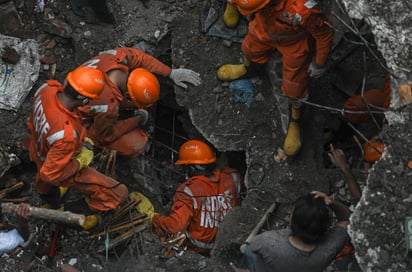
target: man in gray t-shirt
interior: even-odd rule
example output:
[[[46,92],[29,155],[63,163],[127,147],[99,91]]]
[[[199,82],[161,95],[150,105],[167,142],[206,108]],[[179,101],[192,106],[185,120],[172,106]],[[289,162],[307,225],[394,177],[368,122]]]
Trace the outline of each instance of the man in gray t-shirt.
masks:
[[[346,229],[340,226],[336,226],[325,234],[314,249],[308,252],[296,248],[290,243],[288,238],[291,234],[291,230],[289,229],[267,231],[255,237],[247,248],[248,252],[254,259],[254,263],[255,271],[266,271],[271,272],[275,271],[288,272],[314,272],[323,271],[333,260],[335,256],[342,248],[348,237]]]
[[[343,247],[348,238],[347,230],[347,226],[349,222],[350,211],[345,205],[321,192],[314,191],[310,194],[299,198],[295,203],[293,212],[291,218],[291,226],[287,229],[267,231],[260,234],[255,237],[246,248],[244,255],[245,265],[247,269],[240,269],[232,265],[234,271],[241,272],[251,271],[256,272],[322,272],[333,260],[335,256]],[[333,228],[329,229],[331,219],[328,207],[334,212],[337,218],[338,222]]]

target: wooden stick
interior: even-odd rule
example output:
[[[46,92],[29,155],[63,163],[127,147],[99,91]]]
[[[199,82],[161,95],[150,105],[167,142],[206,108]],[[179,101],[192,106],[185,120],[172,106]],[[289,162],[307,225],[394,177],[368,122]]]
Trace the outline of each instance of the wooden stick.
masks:
[[[277,205],[276,203],[273,203],[267,210],[258,223],[254,228],[245,241],[246,242],[241,245],[240,250],[243,254],[244,253],[246,247],[257,234],[260,230],[268,218],[269,214],[273,212],[275,209]]]
[[[25,202],[31,197],[27,196],[26,197],[14,198],[4,198],[0,199],[0,202],[9,202],[18,203]]]
[[[24,183],[23,182],[19,182],[15,184],[2,190],[0,190],[0,198],[4,198],[6,195],[8,193],[18,189],[24,186]]]
[[[135,227],[142,224],[142,223],[146,222],[148,218],[145,215],[144,218],[140,217],[133,218],[133,219],[132,223],[131,221],[120,224],[117,225],[110,228],[108,232],[110,233],[117,232],[126,228],[132,228],[133,226]],[[100,236],[104,235],[106,233],[105,231],[101,231],[101,232],[91,235],[90,238],[93,239]]]
[[[134,209],[137,204],[141,202],[140,198],[139,200],[133,200],[129,201],[126,205],[119,210],[115,212],[115,213],[111,219],[111,222],[115,222],[125,214],[130,210],[128,209]]]
[[[141,232],[145,230],[147,226],[145,225],[141,226],[140,226],[137,228],[132,229],[118,236],[110,241],[109,244],[108,249],[112,249],[115,246],[128,239],[135,233]],[[105,246],[97,250],[98,253],[105,251]]]
[[[145,219],[139,219],[132,222],[130,222],[126,224],[119,225],[111,229],[110,228],[110,232],[116,232],[122,230],[126,228],[132,228],[130,227],[135,226],[143,223],[147,221],[147,218],[143,218]]]
[[[122,225],[132,222],[136,221],[136,220],[144,218],[145,219],[147,219],[147,215],[145,214],[135,214],[129,217],[128,215],[126,218],[121,218],[123,219],[116,222],[109,222],[111,223],[111,227],[109,228],[115,228]]]
[[[33,218],[41,219],[58,223],[64,224],[77,225],[82,226],[85,221],[85,216],[81,214],[77,214],[66,211],[64,211],[49,209],[41,208],[30,206],[30,210]],[[1,208],[3,213],[11,213],[15,210],[18,205],[9,202],[7,203],[1,203]]]

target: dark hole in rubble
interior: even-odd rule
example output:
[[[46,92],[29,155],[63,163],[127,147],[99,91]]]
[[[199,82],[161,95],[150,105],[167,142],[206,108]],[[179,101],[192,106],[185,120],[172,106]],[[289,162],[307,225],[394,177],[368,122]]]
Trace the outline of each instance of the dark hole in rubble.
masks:
[[[228,167],[237,169],[243,177],[246,171],[245,151],[233,151],[219,152],[211,143],[206,140],[191,122],[190,118],[186,110],[178,106],[173,93],[172,93],[157,104],[154,115],[155,119],[153,122],[154,126],[151,135],[151,147],[146,157],[150,157],[150,161],[152,164],[152,170],[160,180],[158,187],[158,198],[163,205],[170,203],[175,192],[175,188],[186,179],[184,166],[175,166],[174,163],[178,158],[178,152],[181,145],[189,139],[199,139],[208,143],[216,153],[217,159],[217,165],[222,168]]]
[[[354,20],[358,28],[362,30],[362,38],[370,43],[371,49],[368,50],[364,47],[360,46],[361,42],[358,36],[350,32],[344,32],[341,39],[334,47],[331,52],[330,63],[330,70],[323,79],[312,81],[310,87],[311,97],[308,99],[317,104],[328,105],[338,109],[344,109],[348,100],[352,97],[365,95],[368,91],[376,89],[385,92],[387,72],[385,66],[385,61],[381,53],[374,42],[375,38],[370,31],[370,26],[362,20]],[[369,140],[378,136],[385,121],[383,114],[368,114],[369,119],[354,123],[337,112],[319,110],[316,106],[313,120],[319,118],[320,122],[315,121],[315,125],[320,125],[323,130],[323,163],[326,168],[334,168],[328,156],[331,144],[336,148],[342,149],[350,163],[352,168],[360,168],[363,161],[362,143],[367,139]],[[374,110],[373,106],[369,105],[369,110]]]
[[[243,177],[246,171],[246,156],[244,151],[229,151],[221,152],[203,137],[200,131],[193,125],[187,110],[177,103],[174,87],[169,79],[158,76],[158,79],[161,86],[161,92],[159,101],[154,105],[148,109],[151,118],[147,130],[149,137],[149,146],[146,153],[138,163],[131,162],[125,158],[119,158],[119,164],[125,169],[118,174],[123,175],[125,180],[133,179],[129,186],[131,191],[141,191],[151,199],[155,199],[164,206],[170,205],[177,186],[178,186],[187,179],[185,175],[185,167],[173,165],[178,158],[178,153],[180,146],[188,140],[193,139],[198,139],[204,141],[210,145],[215,152],[217,157],[217,165],[222,168],[228,167],[237,169]],[[155,52],[151,52],[156,58],[171,67],[175,66],[172,62],[171,55],[172,51],[170,47],[170,35],[166,35],[159,43],[156,47]]]

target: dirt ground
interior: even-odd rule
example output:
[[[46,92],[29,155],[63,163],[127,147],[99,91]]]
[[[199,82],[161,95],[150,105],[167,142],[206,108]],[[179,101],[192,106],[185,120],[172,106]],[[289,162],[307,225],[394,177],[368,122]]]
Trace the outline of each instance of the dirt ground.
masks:
[[[266,77],[254,79],[254,100],[250,106],[235,102],[228,84],[217,81],[216,70],[221,64],[242,62],[238,32],[225,32],[226,38],[207,35],[204,30],[204,18],[213,6],[220,15],[223,5],[217,1],[144,0],[140,1],[112,0],[116,21],[114,25],[101,24],[94,16],[91,10],[86,9],[86,19],[72,14],[69,1],[46,1],[44,12],[34,13],[35,0],[23,2],[14,1],[24,23],[22,38],[35,39],[39,44],[40,55],[54,58],[56,65],[56,79],[63,82],[66,73],[101,51],[120,46],[139,47],[171,66],[193,69],[202,75],[202,85],[196,88],[190,87],[186,90],[173,86],[169,79],[159,77],[162,89],[160,102],[150,109],[151,123],[147,129],[152,143],[145,155],[136,159],[118,158],[116,166],[116,179],[128,185],[130,191],[142,191],[152,200],[157,211],[166,214],[176,186],[184,180],[184,173],[173,165],[179,146],[186,140],[192,138],[204,139],[214,146],[222,164],[239,169],[244,176],[248,190],[241,208],[234,209],[223,221],[211,259],[188,251],[179,256],[167,258],[162,255],[160,243],[148,228],[114,250],[97,252],[104,244],[103,239],[90,241],[88,232],[68,227],[64,228],[59,237],[56,255],[51,259],[47,255],[55,224],[37,220],[30,222],[33,234],[32,242],[25,249],[0,258],[2,271],[58,271],[61,264],[69,264],[82,271],[230,271],[229,262],[239,263],[242,257],[239,248],[271,203],[278,203],[277,208],[262,230],[287,226],[292,202],[297,197],[314,189],[330,193],[335,192],[350,204],[349,197],[340,172],[331,166],[327,153],[330,144],[343,149],[362,188],[367,184],[368,170],[364,168],[361,151],[352,136],[360,136],[344,122],[337,112],[317,106],[322,104],[339,110],[349,96],[344,90],[359,88],[365,68],[362,59],[366,58],[366,88],[383,88],[384,68],[378,63],[384,59],[376,47],[369,51],[346,41],[357,39],[341,25],[338,33],[334,45],[332,68],[320,79],[311,81],[309,103],[304,109],[303,148],[299,155],[279,163],[273,159],[283,142],[284,135],[281,116],[282,108],[277,99],[279,95],[280,61],[276,54]],[[377,226],[363,219],[375,216],[366,207],[354,218],[354,243],[359,246],[358,254],[367,268],[370,263],[378,263],[376,271],[384,271],[395,259],[399,264],[396,271],[407,271],[411,266],[405,259],[404,232],[399,231],[399,224],[410,208],[402,201],[409,196],[410,171],[399,163],[411,157],[411,145],[396,145],[398,137],[410,138],[411,110],[403,108],[396,113],[403,116],[405,127],[384,127],[383,132],[372,123],[366,123],[356,128],[369,138],[378,135],[388,146],[391,156],[386,156],[375,165],[373,175],[386,178],[368,177],[374,191],[386,200],[379,203],[379,198],[362,199],[360,206],[373,208],[377,216],[390,223]],[[30,204],[39,205],[40,200],[30,185],[34,178],[35,168],[30,162],[23,146],[27,131],[26,123],[30,107],[30,99],[34,92],[48,77],[50,70],[43,64],[38,80],[17,112],[3,111],[0,121],[0,140],[3,148],[18,155],[23,163],[11,169],[0,181],[1,186],[10,179],[23,180],[28,184],[20,194],[31,195]],[[371,248],[387,255],[387,260],[368,260],[369,249],[365,242],[376,245],[381,241],[382,249]],[[357,25],[365,27],[366,37],[373,44],[373,34],[360,20]],[[396,175],[388,174],[393,165],[399,165]],[[331,1],[324,1],[325,10],[332,9]],[[348,77],[352,80],[346,89],[342,87]],[[391,197],[393,190],[402,192]],[[54,40],[56,46],[47,46]]]

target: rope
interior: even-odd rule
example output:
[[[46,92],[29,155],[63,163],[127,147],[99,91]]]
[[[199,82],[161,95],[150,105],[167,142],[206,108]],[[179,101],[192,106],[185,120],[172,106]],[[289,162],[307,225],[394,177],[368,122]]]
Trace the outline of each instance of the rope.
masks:
[[[389,73],[390,73],[392,77],[397,78],[396,76],[389,71],[387,67],[376,54],[372,49],[369,42],[365,39],[357,28],[356,25],[352,19],[347,13],[338,1],[334,1],[336,2],[342,13],[346,14],[349,19],[350,19],[352,26],[348,25],[345,21],[334,12],[333,11],[331,12],[333,16],[339,20],[342,24],[354,34],[359,37],[362,42],[362,43],[369,51],[372,55],[378,62],[381,66],[383,68]],[[339,31],[340,30],[334,28],[331,24],[325,21],[326,24],[333,29],[337,31]]]
[[[378,114],[382,114],[387,111],[389,111],[388,109],[382,108],[377,106],[371,105],[370,106],[377,109],[381,109],[378,111],[357,111],[341,109],[336,108],[319,104],[307,101],[308,100],[303,99],[299,99],[295,97],[289,96],[282,94],[280,94],[280,95],[299,102],[305,104],[312,106],[317,108],[324,109],[344,115],[345,113],[356,114],[362,114],[369,113]]]

